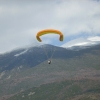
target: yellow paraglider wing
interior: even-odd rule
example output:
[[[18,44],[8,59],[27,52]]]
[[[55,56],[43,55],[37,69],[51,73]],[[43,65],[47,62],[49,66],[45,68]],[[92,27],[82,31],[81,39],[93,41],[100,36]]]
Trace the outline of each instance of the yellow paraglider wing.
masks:
[[[37,33],[36,37],[39,42],[42,42],[42,39],[41,41],[40,36],[47,34],[51,34],[51,33],[60,35],[60,36],[59,40],[62,41],[63,41],[63,35],[60,31],[52,29],[45,29],[47,30],[42,30]]]

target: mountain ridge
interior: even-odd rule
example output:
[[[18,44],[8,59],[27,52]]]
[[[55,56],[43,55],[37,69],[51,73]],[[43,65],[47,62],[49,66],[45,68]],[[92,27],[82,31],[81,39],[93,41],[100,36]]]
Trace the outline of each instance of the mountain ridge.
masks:
[[[51,56],[53,52],[54,52],[53,57],[54,58],[58,58],[65,59],[70,58],[76,56],[78,56],[84,54],[84,52],[88,52],[86,53],[93,51],[90,49],[100,49],[100,45],[97,45],[89,47],[81,48],[79,50],[79,47],[75,47],[72,49],[67,49],[60,47],[55,46],[46,44],[46,45],[35,47],[31,47],[26,49],[24,48],[15,50],[11,52],[1,55],[0,56],[0,70],[2,71],[7,70],[11,69],[9,70],[13,69],[14,66],[17,66],[15,67],[23,65],[27,67],[28,66],[32,67],[37,65],[46,60],[50,59]],[[46,50],[48,54],[48,58],[47,55],[45,51]],[[53,51],[51,50],[55,50],[56,51]]]
[[[68,42],[62,45],[61,47],[66,48],[70,48],[71,49],[76,46],[76,47],[80,46],[78,47],[83,47],[92,46],[100,44],[100,36],[95,36],[93,37],[87,37],[81,38],[83,37],[79,38],[78,38],[71,40]]]
[[[47,58],[43,48],[40,49],[39,47],[34,48],[34,47],[29,49],[29,51],[22,53],[22,52],[26,50],[26,49],[14,51],[11,53],[5,55],[1,55],[0,58],[0,87],[0,97],[8,95],[10,96],[11,94],[13,95],[16,93],[18,93],[23,90],[24,91],[30,88],[34,87],[38,87],[43,84],[47,84],[49,83],[67,80],[73,80],[77,79],[83,81],[83,79],[97,80],[97,82],[100,78],[100,45],[96,45],[98,46],[91,46],[93,47],[83,49],[78,51],[68,50],[64,48],[58,47],[56,47],[56,51],[53,56],[52,61],[53,62],[49,65],[47,62],[48,59]],[[55,47],[56,46],[46,45],[45,44],[46,50],[47,50],[50,55],[51,53],[51,47]],[[17,54],[22,54],[18,56],[13,56]],[[39,60],[41,61],[36,63],[35,61],[39,61]],[[34,61],[35,63],[37,65],[34,65]]]

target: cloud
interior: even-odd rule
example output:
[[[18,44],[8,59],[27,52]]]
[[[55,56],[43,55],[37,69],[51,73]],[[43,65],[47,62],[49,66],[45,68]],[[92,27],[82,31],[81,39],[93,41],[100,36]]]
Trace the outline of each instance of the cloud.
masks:
[[[97,1],[87,0],[80,0],[82,1],[76,0],[72,0],[68,2],[67,1],[62,3],[59,8],[58,10],[57,8],[58,12],[58,17],[60,17],[59,19],[64,22],[61,23],[63,24],[64,32],[68,33],[66,34],[65,35],[77,34],[84,33],[84,32],[90,34],[95,34],[93,33],[97,34],[100,33],[99,22],[100,24],[100,3],[96,2]]]
[[[0,52],[4,52],[11,49],[16,47],[20,47],[24,45],[27,45],[33,43],[37,41],[35,37],[36,33],[41,30],[44,29],[51,28],[60,30],[64,35],[66,41],[67,40],[68,41],[70,37],[72,38],[76,36],[80,36],[80,34],[91,35],[95,35],[93,36],[100,34],[100,2],[97,0],[53,0],[42,0],[44,1],[38,0],[34,1],[34,0],[10,0],[1,0],[0,3],[0,48]],[[43,38],[46,43],[50,43],[53,44],[55,36],[53,35],[51,35],[49,40],[47,40],[48,36],[46,36]],[[58,44],[58,42],[54,44]]]

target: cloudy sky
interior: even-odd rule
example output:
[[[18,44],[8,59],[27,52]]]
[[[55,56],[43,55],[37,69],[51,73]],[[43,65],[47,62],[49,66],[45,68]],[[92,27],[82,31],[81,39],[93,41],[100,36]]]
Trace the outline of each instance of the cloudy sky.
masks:
[[[38,31],[45,29],[56,29],[61,31],[64,35],[64,40],[63,42],[59,42],[59,36],[57,35],[46,35],[41,37],[43,41],[43,43],[47,43],[60,46],[72,40],[79,38],[84,38],[96,36],[100,36],[100,1],[98,0],[0,0],[0,53],[8,51],[15,48],[33,44],[38,43],[38,42],[36,39],[36,35]]]

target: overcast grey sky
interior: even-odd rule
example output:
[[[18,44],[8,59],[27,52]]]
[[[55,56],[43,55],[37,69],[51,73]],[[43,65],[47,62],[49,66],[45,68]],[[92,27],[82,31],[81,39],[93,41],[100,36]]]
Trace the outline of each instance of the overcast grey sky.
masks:
[[[95,36],[99,36],[100,34],[100,1],[98,0],[0,0],[0,53],[11,50],[12,49],[17,47],[21,47],[27,45],[33,44],[37,42],[38,42],[35,37],[38,31],[42,30],[43,29],[57,29],[61,31],[64,35],[65,41],[60,44],[60,42],[58,40],[58,36],[54,35],[47,35],[42,37],[44,43],[48,43],[52,44],[54,43],[58,45],[59,44],[60,45],[73,39],[78,37]]]

